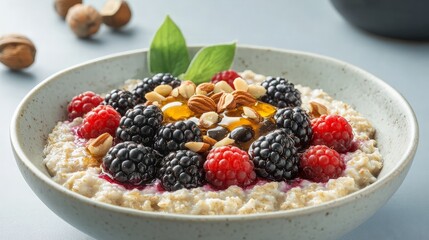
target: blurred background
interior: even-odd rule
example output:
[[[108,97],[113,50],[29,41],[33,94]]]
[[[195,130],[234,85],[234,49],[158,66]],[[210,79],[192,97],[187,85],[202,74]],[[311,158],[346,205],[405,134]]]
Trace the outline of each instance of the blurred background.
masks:
[[[361,30],[346,22],[329,1],[299,0],[273,0],[269,1],[243,0],[230,1],[226,0],[177,0],[128,0],[132,13],[131,21],[121,30],[112,30],[104,26],[90,39],[77,38],[66,23],[55,11],[51,0],[38,1],[26,0],[1,0],[0,15],[0,34],[19,33],[31,38],[37,50],[35,62],[31,67],[22,71],[10,71],[6,66],[0,65],[0,109],[1,113],[0,144],[1,160],[0,182],[2,186],[0,210],[0,239],[92,239],[68,224],[54,214],[35,196],[18,171],[10,148],[8,127],[13,113],[22,98],[36,85],[49,76],[63,69],[88,60],[123,51],[149,47],[152,36],[168,13],[180,27],[189,44],[212,44],[236,40],[240,44],[247,44],[312,52],[340,59],[355,65],[381,78],[404,95],[416,112],[420,126],[420,145],[412,167],[402,186],[384,207],[366,222],[341,239],[425,239],[429,220],[429,197],[427,171],[429,167],[426,150],[429,146],[429,110],[426,97],[429,86],[429,42],[420,37],[418,41],[384,37]],[[363,14],[352,11],[364,7],[386,9],[376,3],[371,5],[370,1],[347,1],[358,5],[347,6],[341,1],[333,1],[343,14]],[[105,0],[87,0],[83,2],[92,5],[98,10],[103,6]],[[368,11],[366,17],[377,16],[374,12]],[[429,33],[429,27],[420,34],[424,35]],[[400,26],[401,18],[397,17],[395,21]],[[420,19],[414,11],[415,20]]]

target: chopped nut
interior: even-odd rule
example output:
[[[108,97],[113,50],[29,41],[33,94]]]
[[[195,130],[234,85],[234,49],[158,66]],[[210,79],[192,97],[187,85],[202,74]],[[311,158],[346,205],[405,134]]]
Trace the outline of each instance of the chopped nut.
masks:
[[[326,106],[318,102],[314,101],[311,101],[309,102],[310,106],[310,115],[315,118],[320,117],[320,116],[325,114],[329,114],[329,112]]]
[[[200,125],[205,128],[208,128],[212,126],[218,122],[219,118],[218,114],[216,112],[212,111],[208,112],[206,112],[201,115],[199,119],[199,125]]]
[[[154,91],[150,92],[146,94],[145,93],[145,97],[147,101],[156,102],[161,102],[165,100],[165,97],[158,93]]]
[[[54,5],[54,7],[57,13],[63,18],[65,18],[69,9],[73,6],[77,4],[81,4],[82,2],[82,0],[55,0]]]
[[[259,122],[262,120],[262,117],[253,109],[249,107],[243,107],[243,112],[244,116],[250,119],[255,120]]]
[[[171,91],[170,95],[173,97],[178,97],[179,95],[179,89],[177,88],[175,88]]]
[[[187,103],[188,106],[190,110],[197,114],[206,113],[206,112],[215,111],[217,107],[216,108],[216,104],[211,98],[204,95],[194,95],[190,97]]]
[[[248,88],[247,92],[251,94],[254,98],[258,99],[264,95],[265,95],[266,91],[266,90],[263,86],[255,84],[251,84],[253,85],[249,85]]]
[[[212,83],[201,83],[203,84],[199,84],[196,88],[196,94],[207,95],[214,90],[214,84]]]
[[[224,81],[219,81],[221,82],[217,82],[214,87],[214,93],[224,92],[229,93],[233,92],[234,89],[226,82]]]
[[[96,33],[99,29],[102,21],[102,17],[97,11],[96,9],[91,6],[81,4],[77,4],[72,7],[69,10],[66,17],[66,21],[72,30],[78,37],[82,38],[86,38],[91,36]]]
[[[11,69],[15,70],[19,70],[31,66],[34,62],[36,53],[36,49],[32,41],[26,37],[22,35],[14,34],[11,34],[0,37],[0,62],[2,63]]]
[[[219,100],[219,101],[217,104],[217,112],[219,113],[224,111],[228,109],[228,110],[233,109],[236,107],[236,102],[233,95],[230,93],[223,93]]]
[[[160,85],[155,88],[154,91],[163,96],[166,97],[170,94],[173,89],[172,88],[170,85],[166,85],[166,84],[164,85]]]
[[[240,78],[236,78],[233,83],[235,90],[239,90],[242,91],[247,92],[248,88],[248,84],[247,83],[244,79]]]
[[[129,6],[126,1],[122,0],[108,0],[105,4],[100,12],[102,16],[103,22],[108,26],[116,29],[120,28],[125,25],[130,21],[132,14]]]
[[[185,147],[186,147],[190,150],[198,153],[202,153],[208,151],[210,147],[210,145],[206,143],[202,142],[187,142],[186,144],[185,142]]]
[[[179,86],[178,90],[180,95],[187,99],[189,99],[191,96],[195,94],[196,85],[191,81],[183,81],[181,85]]]
[[[217,142],[216,140],[206,135],[204,135],[203,138],[203,142],[204,142],[210,145],[210,146],[214,146]]]
[[[234,141],[236,140],[226,137],[224,138],[216,143],[216,144],[213,145],[214,148],[219,147],[230,145],[236,142]]]
[[[239,90],[235,90],[232,94],[233,95],[237,105],[248,106],[252,105],[256,103],[256,99],[249,93],[244,91]]]
[[[102,134],[96,138],[92,139],[89,140],[87,144],[87,148],[91,155],[95,157],[103,157],[108,151],[111,147],[113,143],[113,137],[108,133],[104,133]]]

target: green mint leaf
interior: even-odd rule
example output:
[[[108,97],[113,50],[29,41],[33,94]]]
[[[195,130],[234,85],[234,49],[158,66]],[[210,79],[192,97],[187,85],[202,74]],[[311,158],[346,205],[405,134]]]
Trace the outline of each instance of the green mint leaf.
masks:
[[[175,76],[177,76],[184,73],[189,65],[190,60],[186,42],[180,29],[172,20],[169,16],[167,16],[153,38],[148,54],[149,71],[154,74],[157,73],[170,73]]]
[[[235,55],[236,43],[227,44],[208,46],[203,48],[199,50],[192,60],[185,74],[184,79],[192,81],[197,84],[204,82],[210,81],[211,77],[218,72],[230,69]]]

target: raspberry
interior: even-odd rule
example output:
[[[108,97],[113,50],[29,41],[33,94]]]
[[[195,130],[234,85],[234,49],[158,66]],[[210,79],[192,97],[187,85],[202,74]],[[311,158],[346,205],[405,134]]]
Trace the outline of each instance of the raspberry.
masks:
[[[312,145],[325,145],[336,150],[337,152],[342,153],[347,152],[350,148],[352,144],[353,136],[352,128],[345,118],[337,115],[323,115],[320,117],[312,120],[311,125],[312,123],[313,134]]]
[[[113,136],[114,136],[116,129],[119,125],[121,117],[119,113],[109,105],[100,105],[88,112],[83,121],[82,125],[78,128],[77,132],[79,136],[86,139],[95,138],[104,133],[108,133]]]
[[[103,158],[102,168],[105,173],[115,180],[125,184],[138,185],[151,182],[156,178],[156,167],[160,159],[160,155],[156,151],[149,147],[146,147],[141,144],[137,144],[133,142],[123,142],[111,147],[108,152]]]
[[[226,70],[228,71],[223,71],[218,73],[213,76],[211,82],[214,84],[218,82],[223,81],[227,82],[233,89],[235,89],[233,83],[234,80],[241,77],[238,73],[233,70]]]
[[[330,179],[334,179],[340,177],[345,168],[345,163],[341,158],[338,152],[324,145],[318,145],[314,146],[311,146],[305,151],[301,157],[300,162],[300,169],[302,177],[309,180],[317,182],[326,182]]]
[[[215,187],[219,189],[225,189],[233,185],[244,187],[253,183],[256,177],[254,170],[254,166],[247,153],[235,146],[223,146],[211,150],[208,155],[204,164],[204,169],[206,172],[206,180]]]
[[[184,188],[194,188],[202,186],[204,183],[204,174],[203,165],[204,161],[202,156],[196,153],[189,150],[178,150],[167,155],[161,162],[159,171],[158,175],[162,185],[165,189],[169,191],[173,191],[178,190]]]
[[[72,120],[77,117],[81,117],[85,114],[90,111],[95,107],[99,105],[103,100],[104,99],[100,96],[90,91],[89,91],[82,93],[72,98],[72,99],[68,105],[67,109],[68,111],[68,116],[70,120]]]

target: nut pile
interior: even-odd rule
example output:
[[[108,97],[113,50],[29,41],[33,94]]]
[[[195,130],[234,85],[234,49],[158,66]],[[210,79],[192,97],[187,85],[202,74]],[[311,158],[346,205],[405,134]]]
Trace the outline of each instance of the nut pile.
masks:
[[[114,29],[118,29],[126,25],[130,20],[132,15],[131,10],[128,4],[125,0],[107,0],[102,9],[98,11],[92,6],[83,4],[81,0],[55,0],[54,7],[59,16],[64,18],[73,32],[80,38],[87,38],[97,33],[100,28],[102,23]]]
[[[18,34],[11,34],[0,37],[0,62],[7,66],[9,68],[13,70],[20,70],[28,67],[32,65],[35,60],[36,50],[35,46],[31,40],[25,36]]]

